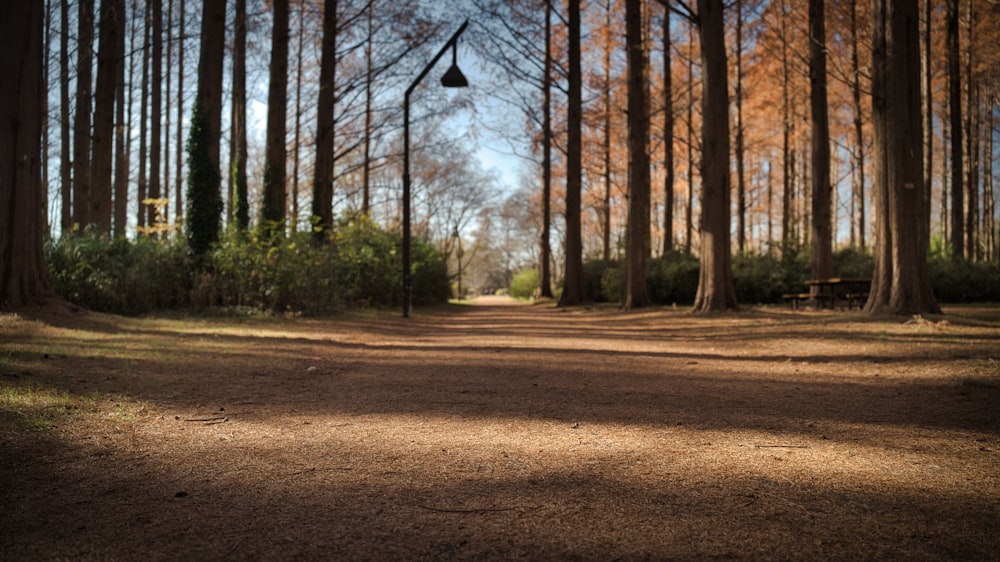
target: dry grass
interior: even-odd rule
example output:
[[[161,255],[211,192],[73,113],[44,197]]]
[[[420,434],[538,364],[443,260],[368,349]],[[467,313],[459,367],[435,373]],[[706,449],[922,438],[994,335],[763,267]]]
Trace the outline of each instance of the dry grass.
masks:
[[[359,314],[330,319],[121,318],[91,314],[0,316],[0,559],[583,559],[1000,559],[1000,311],[995,308],[954,308],[947,317],[912,320],[768,309],[699,318],[667,309],[625,314],[603,309],[563,311],[548,307],[456,306],[418,313],[409,322],[390,314]],[[43,416],[43,428],[23,422]]]

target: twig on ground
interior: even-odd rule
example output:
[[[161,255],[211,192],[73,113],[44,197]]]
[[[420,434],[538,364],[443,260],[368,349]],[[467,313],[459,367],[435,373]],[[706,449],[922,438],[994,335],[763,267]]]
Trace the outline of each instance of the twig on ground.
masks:
[[[440,508],[419,504],[419,507],[431,511],[445,513],[471,514],[478,513],[501,512],[521,510],[533,510],[540,509],[541,506],[523,506],[500,508],[471,508],[467,509],[455,508]]]
[[[192,418],[184,419],[185,422],[203,422],[207,424],[214,423],[223,423],[228,421],[228,417],[224,416],[215,416],[217,417],[199,418]]]
[[[754,448],[785,448],[802,449],[806,449],[810,447],[807,445],[790,445],[782,444],[770,445],[766,445],[756,444]]]

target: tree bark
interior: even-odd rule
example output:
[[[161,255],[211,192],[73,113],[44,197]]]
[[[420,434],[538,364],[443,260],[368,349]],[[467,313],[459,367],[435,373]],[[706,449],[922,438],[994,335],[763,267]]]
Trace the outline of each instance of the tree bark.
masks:
[[[961,88],[961,75],[959,61],[959,31],[958,0],[946,0],[946,44],[950,106],[949,110],[951,145],[951,250],[953,258],[960,259],[965,257],[965,243],[963,169],[964,165],[963,146]]]
[[[272,7],[274,12],[270,65],[264,177],[263,186],[263,206],[261,214],[262,228],[271,236],[282,235],[287,215],[286,170],[286,133],[289,31],[289,0],[275,0]]]
[[[159,203],[155,201],[161,198],[162,129],[162,65],[163,49],[162,0],[151,0],[152,60],[152,81],[150,119],[150,159],[149,180],[147,198],[155,202],[147,204],[140,200],[140,205],[145,206],[147,226],[153,228],[161,227],[162,217],[158,216]]]
[[[738,250],[742,255],[746,250],[746,216],[747,210],[744,162],[745,154],[744,137],[742,75],[742,60],[743,50],[742,29],[743,23],[742,0],[736,0],[736,40],[735,81],[736,128],[735,143],[737,194],[737,222]]]
[[[226,0],[204,0],[202,11],[201,40],[198,68],[198,84],[189,134],[188,151],[188,161],[189,165],[185,228],[190,251],[197,257],[203,256],[217,240],[223,210],[220,191],[220,150],[223,64],[226,11]]]
[[[733,309],[737,307],[731,264],[731,234],[730,216],[731,194],[729,176],[730,151],[729,140],[727,67],[724,39],[724,11],[722,0],[698,0],[698,11],[703,70],[702,123],[703,152],[701,169],[702,181],[702,212],[699,284],[693,310],[699,312]]]
[[[314,169],[312,212],[315,221],[314,232],[317,237],[323,236],[333,226],[332,211],[334,155],[334,91],[336,76],[337,16],[338,0],[325,0],[324,7],[322,48],[316,134],[316,155]]]
[[[70,100],[69,85],[69,2],[62,0],[61,5],[60,73],[60,112],[61,134],[60,175],[61,186],[60,190],[61,196],[61,235],[66,236],[72,230],[72,169],[71,136]]]
[[[116,83],[119,62],[122,55],[119,51],[120,36],[123,34],[124,0],[105,0],[101,2],[100,15],[97,81],[96,80],[93,138],[93,157],[91,169],[91,206],[89,213],[98,233],[105,235],[111,235],[112,203],[112,185]]]
[[[247,185],[247,159],[248,153],[246,111],[246,52],[247,36],[246,13],[246,0],[236,0],[235,7],[232,89],[233,98],[231,112],[232,133],[231,137],[230,172],[230,198],[232,202],[233,216],[229,219],[235,221],[236,228],[240,231],[245,231],[249,226],[249,209]]]
[[[142,201],[147,198],[148,130],[149,75],[151,22],[150,12],[151,8],[150,4],[146,4],[143,8],[144,12],[143,21],[142,64],[140,94],[140,111],[138,169],[137,192],[137,216],[136,229],[138,234],[143,233],[147,223],[147,215]],[[140,8],[136,2],[135,9]]]
[[[126,10],[124,1],[116,2],[120,9],[118,57],[116,64],[117,87],[116,92],[116,129],[115,152],[115,172],[113,201],[113,235],[117,238],[125,238],[128,219],[127,214],[127,197],[129,185],[129,176],[130,148],[129,139],[130,135],[131,101],[126,101],[125,72],[126,59],[125,55],[126,35],[125,30]],[[128,100],[132,97],[129,92]]]
[[[1,2],[0,7],[0,52],[5,53],[0,59],[0,308],[13,309],[39,301],[51,295],[43,254],[43,236],[42,191],[39,184],[42,116],[41,99],[46,93],[42,89],[44,2]]]
[[[864,311],[870,314],[914,314],[940,312],[931,290],[926,258],[929,235],[929,191],[923,182],[921,101],[920,96],[919,24],[917,4],[908,0],[873,0],[873,73],[872,84],[874,135],[873,150],[873,188],[875,195],[875,267],[870,295]]]
[[[625,294],[622,309],[627,310],[644,307],[650,304],[646,282],[646,264],[649,236],[650,177],[648,147],[649,128],[646,80],[646,53],[643,37],[642,0],[626,0],[626,39],[628,75],[628,100],[629,200],[626,248]]]
[[[184,212],[184,204],[183,155],[184,151],[183,134],[183,122],[182,118],[184,105],[185,51],[186,28],[185,21],[185,0],[180,0],[179,4],[178,65],[178,77],[176,118],[177,122],[176,133],[175,165],[176,173],[174,196],[175,223],[179,228]]]
[[[857,184],[854,196],[857,204],[857,218],[858,246],[862,248],[866,247],[866,232],[867,226],[865,193],[866,189],[864,148],[863,119],[861,100],[861,73],[858,50],[859,36],[856,5],[858,0],[851,0],[849,7],[852,32],[851,53],[851,61],[853,74],[852,89],[852,97],[854,109],[854,134],[855,152],[854,157],[857,174]]]
[[[581,209],[582,173],[582,85],[580,15],[580,0],[568,0],[568,114],[566,188],[566,247],[564,285],[560,306],[572,306],[581,304],[585,301],[582,255]]]
[[[674,250],[674,239],[673,235],[674,223],[674,111],[672,95],[672,52],[670,23],[671,21],[669,0],[664,0],[663,29],[663,62],[664,74],[663,78],[664,100],[664,192],[665,196],[664,209],[664,227],[663,254],[667,255]]]
[[[552,76],[553,56],[552,51],[551,0],[545,0],[544,19],[544,34],[545,48],[542,85],[543,95],[543,153],[542,172],[543,176],[542,211],[542,228],[540,244],[540,296],[544,298],[553,298],[551,274],[551,208],[552,186],[552,146],[553,142],[552,123]]]
[[[298,37],[296,57],[296,71],[295,88],[296,92],[294,128],[294,141],[291,204],[290,230],[293,235],[298,231],[299,199],[299,174],[302,106],[301,93],[303,57],[304,21],[304,6],[300,3],[298,11]]]
[[[76,107],[74,127],[74,170],[73,193],[73,221],[81,230],[91,224],[90,209],[91,202],[90,175],[91,151],[91,121],[92,51],[94,28],[94,0],[80,0],[78,15],[78,53]]]
[[[811,274],[813,279],[830,278],[833,274],[832,247],[831,193],[828,101],[827,96],[825,24],[824,0],[809,0],[810,54],[810,104],[812,120],[811,156],[812,164],[812,259]]]

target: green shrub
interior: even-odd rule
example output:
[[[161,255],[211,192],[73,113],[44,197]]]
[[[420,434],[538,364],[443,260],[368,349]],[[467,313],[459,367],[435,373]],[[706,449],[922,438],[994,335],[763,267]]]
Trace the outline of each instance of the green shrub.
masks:
[[[662,257],[652,259],[647,262],[647,288],[651,301],[655,304],[664,305],[693,303],[697,292],[700,264],[695,256],[679,251],[673,251]]]
[[[46,244],[45,253],[51,279],[57,292],[68,300],[94,310],[123,314],[138,314],[160,309],[187,305],[192,266],[185,245],[170,241],[160,241],[145,237],[132,241],[85,234],[81,235],[70,234]]]
[[[1000,302],[1000,264],[989,262],[970,262],[963,260],[954,260],[944,255],[939,254],[929,258],[929,268],[932,288],[938,301],[949,303],[980,302]]]
[[[400,235],[385,231],[367,219],[341,222],[325,239],[317,243],[311,233],[302,233],[286,238],[265,239],[258,233],[230,233],[210,249],[195,267],[184,242],[154,240],[144,237],[136,241],[103,239],[87,236],[68,236],[47,246],[47,260],[56,288],[65,298],[93,310],[127,314],[137,314],[166,308],[228,306],[273,311],[331,312],[353,307],[400,307],[402,300],[402,267],[400,255]],[[429,244],[415,239],[412,248],[412,301],[419,305],[446,302],[449,295],[449,281],[446,263]]]
[[[539,286],[539,277],[537,271],[533,269],[525,269],[515,275],[510,284],[509,290],[509,294],[515,298],[523,300],[529,300],[533,298],[536,290]]]

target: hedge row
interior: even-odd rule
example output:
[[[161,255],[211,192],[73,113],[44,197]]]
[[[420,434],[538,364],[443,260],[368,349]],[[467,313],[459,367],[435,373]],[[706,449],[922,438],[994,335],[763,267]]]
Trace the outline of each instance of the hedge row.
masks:
[[[184,241],[141,238],[133,241],[72,234],[46,245],[46,257],[54,287],[65,298],[89,309],[122,314],[138,314],[170,308],[241,307],[265,311],[292,311],[308,313],[324,313],[359,307],[395,307],[401,305],[402,275],[399,234],[387,232],[368,220],[353,220],[338,225],[323,243],[316,243],[311,232],[271,241],[252,234],[233,234],[211,248],[197,268]],[[414,305],[447,302],[450,290],[446,263],[431,246],[415,240],[412,249]]]

